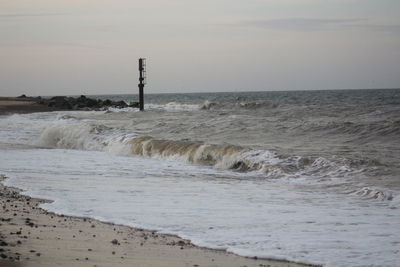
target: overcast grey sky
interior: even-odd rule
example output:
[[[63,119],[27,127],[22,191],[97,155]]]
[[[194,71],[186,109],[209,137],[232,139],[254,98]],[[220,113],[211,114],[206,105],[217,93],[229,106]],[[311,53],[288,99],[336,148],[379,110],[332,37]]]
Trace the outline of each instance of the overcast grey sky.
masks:
[[[148,68],[148,86],[144,89],[149,93],[222,91],[289,90],[363,88],[400,88],[400,0],[145,0],[0,0],[0,95],[18,95],[23,93],[35,95],[136,93],[138,80],[137,61],[138,57],[146,57]]]

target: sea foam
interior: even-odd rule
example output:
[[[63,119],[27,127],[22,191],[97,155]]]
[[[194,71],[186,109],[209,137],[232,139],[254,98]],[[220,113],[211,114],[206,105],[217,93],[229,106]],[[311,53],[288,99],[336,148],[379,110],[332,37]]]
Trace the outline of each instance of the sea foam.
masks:
[[[240,173],[214,169],[204,166],[188,165],[183,162],[148,158],[138,156],[126,157],[114,156],[104,152],[54,149],[30,150],[14,150],[8,154],[0,153],[1,172],[8,174],[6,185],[22,188],[28,195],[54,200],[54,202],[41,205],[45,209],[63,214],[92,217],[106,221],[151,229],[184,237],[199,245],[227,250],[245,256],[270,257],[304,262],[321,263],[331,266],[347,266],[382,265],[395,266],[399,263],[396,255],[399,233],[400,209],[393,209],[388,203],[374,200],[363,200],[356,196],[342,196],[290,183],[281,183],[274,179],[261,182],[254,173]]]

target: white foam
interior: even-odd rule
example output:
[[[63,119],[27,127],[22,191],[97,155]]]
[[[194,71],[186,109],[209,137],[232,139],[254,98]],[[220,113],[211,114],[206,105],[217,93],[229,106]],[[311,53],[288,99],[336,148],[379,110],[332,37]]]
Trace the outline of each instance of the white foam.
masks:
[[[90,150],[86,151],[55,149],[14,150],[13,146],[5,152],[0,152],[0,172],[7,173],[11,178],[5,183],[28,190],[29,195],[57,200],[43,207],[56,212],[73,215],[84,216],[176,234],[190,239],[197,244],[215,248],[223,248],[245,256],[271,257],[338,266],[357,266],[374,265],[399,266],[400,210],[399,192],[349,181],[360,170],[323,157],[281,156],[267,150],[248,150],[224,156],[207,149],[209,145],[203,144],[194,158],[196,163],[208,160],[208,156],[214,157],[215,168],[189,164],[186,155],[152,154],[148,158],[132,155],[131,141],[139,136],[136,131],[146,134],[148,130],[147,117],[159,112],[135,113],[128,111],[123,113],[111,112],[62,112],[16,115],[0,118],[0,144],[19,144],[33,148],[32,144],[43,147]],[[225,170],[237,165],[240,172],[240,163],[258,171],[240,173]],[[177,110],[175,104],[171,104],[171,111]],[[228,115],[230,119],[237,120],[236,115]],[[133,116],[139,118],[129,125]]]
[[[0,142],[8,144],[32,145],[37,138],[43,130],[43,129],[52,124],[53,124],[53,120],[57,113],[35,113],[33,114],[16,114],[9,116],[1,117],[0,122]],[[53,118],[49,121],[48,118]]]
[[[354,194],[360,196],[364,198],[369,199],[386,200],[393,200],[394,196],[393,196],[395,193],[388,190],[378,189],[380,188],[363,187],[352,194]]]
[[[192,111],[199,110],[200,108],[200,106],[196,104],[184,104],[176,102],[170,102],[166,104],[153,104],[151,103],[145,104],[145,109],[153,110],[157,110],[176,111]]]
[[[120,112],[136,112],[141,111],[137,108],[129,107],[123,108],[119,108],[109,107],[107,110],[111,112],[119,113]]]
[[[191,147],[186,154],[179,149],[175,154],[165,148],[160,151],[153,149],[152,137],[139,143],[143,146],[143,156],[157,159],[174,160],[192,164],[209,165],[220,170],[255,171],[260,173],[264,179],[278,178],[284,182],[300,184],[337,186],[347,183],[350,178],[361,171],[360,169],[352,169],[347,165],[335,162],[322,157],[310,158],[295,156],[283,158],[268,150],[248,150],[237,147],[237,151],[224,154],[220,146],[216,146],[205,144],[199,146],[194,154],[190,156]],[[106,151],[115,155],[134,156],[132,141],[140,135],[133,133],[126,133],[122,130],[109,127],[90,121],[68,117],[46,126],[35,144],[42,147]],[[358,196],[363,199],[373,198],[384,201],[391,201],[397,193],[390,193],[380,190],[370,190],[367,186],[361,189],[352,187],[343,187],[341,192]],[[167,140],[157,140],[157,142],[170,142]],[[181,143],[176,142],[175,148]],[[182,142],[182,147],[187,143]]]
[[[279,183],[274,180],[259,180],[256,173],[235,173],[186,164],[182,162],[136,157],[118,157],[103,152],[51,149],[31,150],[10,150],[7,154],[0,153],[0,172],[5,173],[10,177],[5,184],[24,189],[30,195],[55,200],[55,202],[42,205],[46,209],[64,214],[86,216],[133,226],[138,226],[178,235],[191,239],[196,244],[217,248],[225,248],[240,255],[276,258],[325,264],[329,266],[399,266],[398,256],[400,235],[400,209],[393,209],[388,202],[371,199],[362,199],[358,196],[331,194],[316,188]]]

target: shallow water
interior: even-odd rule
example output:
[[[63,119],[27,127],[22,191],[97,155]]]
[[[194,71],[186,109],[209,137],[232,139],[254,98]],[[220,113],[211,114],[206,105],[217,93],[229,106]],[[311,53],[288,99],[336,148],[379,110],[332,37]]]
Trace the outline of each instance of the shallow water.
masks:
[[[399,90],[363,90],[355,91],[236,93],[171,95],[149,95],[145,113],[131,109],[90,112],[59,112],[4,116],[0,118],[0,172],[10,176],[6,184],[23,188],[29,195],[57,200],[43,207],[59,213],[90,217],[177,234],[200,245],[227,249],[241,255],[278,258],[337,266],[399,266],[400,236],[399,125],[400,105]],[[111,96],[116,99],[129,100],[130,96]]]

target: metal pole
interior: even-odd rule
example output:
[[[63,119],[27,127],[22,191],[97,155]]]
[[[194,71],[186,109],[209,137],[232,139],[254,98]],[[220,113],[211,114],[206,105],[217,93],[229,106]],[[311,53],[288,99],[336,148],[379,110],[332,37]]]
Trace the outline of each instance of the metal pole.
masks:
[[[139,98],[139,107],[140,111],[143,111],[144,109],[144,59],[140,58],[139,61]]]

